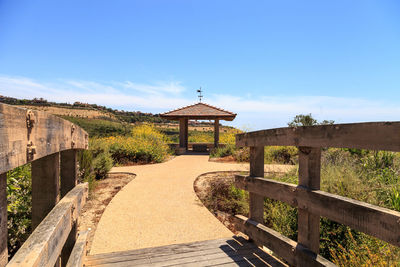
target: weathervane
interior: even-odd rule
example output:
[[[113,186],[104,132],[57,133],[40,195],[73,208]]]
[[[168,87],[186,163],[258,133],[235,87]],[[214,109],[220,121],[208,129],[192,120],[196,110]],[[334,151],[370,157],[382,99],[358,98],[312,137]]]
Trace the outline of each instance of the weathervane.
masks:
[[[200,89],[202,88],[200,87],[201,88],[196,91],[199,93],[199,97],[198,95],[199,99],[199,102],[201,102],[203,95],[200,93],[204,92]]]

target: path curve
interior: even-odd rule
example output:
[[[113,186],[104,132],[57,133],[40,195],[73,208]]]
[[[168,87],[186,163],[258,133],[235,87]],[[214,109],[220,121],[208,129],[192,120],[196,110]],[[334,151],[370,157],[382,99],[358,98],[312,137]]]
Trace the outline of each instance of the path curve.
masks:
[[[115,167],[110,172],[134,172],[137,177],[124,187],[110,202],[102,216],[96,230],[90,254],[95,254],[136,249],[174,244],[207,240],[227,237],[231,237],[232,233],[221,223],[204,207],[194,191],[193,184],[196,178],[203,173],[215,171],[244,171],[249,170],[249,164],[224,163],[208,162],[208,155],[182,155],[164,163],[137,166]],[[266,171],[287,171],[291,166],[279,165],[266,165]]]

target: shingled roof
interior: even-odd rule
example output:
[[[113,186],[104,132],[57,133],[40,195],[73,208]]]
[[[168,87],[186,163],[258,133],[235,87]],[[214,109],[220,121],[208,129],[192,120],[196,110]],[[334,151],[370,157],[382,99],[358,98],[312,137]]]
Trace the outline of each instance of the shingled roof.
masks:
[[[180,118],[197,119],[219,119],[231,121],[236,117],[236,114],[216,107],[203,103],[199,103],[192,105],[173,110],[165,113],[160,114],[161,118],[172,120],[179,120]]]

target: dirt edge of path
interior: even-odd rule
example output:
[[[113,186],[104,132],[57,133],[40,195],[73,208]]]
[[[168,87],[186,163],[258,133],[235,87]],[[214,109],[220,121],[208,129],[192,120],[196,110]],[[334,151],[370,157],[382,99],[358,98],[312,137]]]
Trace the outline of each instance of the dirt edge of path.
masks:
[[[215,171],[211,172],[207,172],[200,175],[196,178],[193,184],[194,190],[197,196],[205,207],[222,223],[231,231],[237,235],[240,234],[234,227],[233,219],[234,215],[218,210],[214,212],[207,207],[204,200],[207,198],[209,192],[208,192],[211,182],[218,179],[231,180],[235,180],[234,176],[238,174],[244,174],[248,176],[249,172],[239,171]],[[275,172],[271,171],[269,172],[265,172],[265,174],[269,174],[273,173],[281,175],[286,172]]]
[[[136,177],[136,174],[131,172],[113,172],[107,174],[107,178],[102,180],[97,181],[94,190],[90,194],[89,198],[83,208],[79,217],[78,224],[78,232],[83,231],[90,229],[89,235],[88,236],[87,251],[90,252],[91,247],[96,229],[98,224],[105,209],[115,195],[126,185]]]
[[[193,184],[194,190],[197,196],[205,207],[223,224],[232,232],[236,235],[242,234],[236,230],[233,223],[233,216],[228,213],[220,211],[213,212],[204,204],[204,200],[207,196],[209,187],[210,187],[210,182],[217,179],[233,179],[234,175],[239,174],[247,173],[249,172],[237,171],[215,171],[211,172],[204,173],[198,176],[195,180]]]

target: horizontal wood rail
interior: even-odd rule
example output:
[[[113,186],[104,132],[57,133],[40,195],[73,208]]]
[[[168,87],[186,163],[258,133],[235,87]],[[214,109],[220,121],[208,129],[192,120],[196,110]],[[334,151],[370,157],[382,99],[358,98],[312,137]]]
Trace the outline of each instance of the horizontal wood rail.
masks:
[[[332,194],[319,190],[309,190],[304,187],[268,179],[255,177],[236,175],[235,180],[235,184],[237,187],[253,193],[284,202],[292,206],[304,209],[342,224],[348,225],[352,228],[363,232],[400,247],[400,212],[395,211],[348,198]]]
[[[327,147],[396,151],[400,151],[400,122],[373,122],[367,123],[325,125],[271,129],[241,134],[236,135],[236,147],[250,146],[250,176],[236,175],[234,184],[239,188],[249,191],[250,212],[249,219],[242,216],[236,216],[236,228],[245,233],[260,245],[266,246],[293,265],[298,266],[328,266],[333,264],[318,255],[319,251],[320,227],[320,216],[324,217],[376,237],[387,242],[400,247],[400,212],[383,208],[348,198],[328,193],[320,190],[321,149]],[[299,151],[299,180],[298,185],[286,183],[264,178],[264,146],[297,146]],[[297,243],[263,225],[264,205],[264,197],[266,197],[284,202],[298,209],[298,238]]]
[[[75,245],[72,251],[66,266],[69,267],[80,267],[84,265],[84,263],[87,251],[87,246],[89,230],[85,230],[87,231],[80,232]]]
[[[372,122],[368,123],[338,124],[313,126],[291,127],[263,130],[240,134],[236,134],[236,145],[239,147],[250,146],[248,147],[265,146],[292,146],[315,147],[326,147],[349,148],[353,148],[375,150],[400,151],[400,122]]]
[[[297,266],[301,265],[306,266],[335,266],[335,265],[294,241],[275,231],[274,230],[241,215],[237,215],[233,218],[236,229],[251,237],[257,244],[262,244],[272,250],[279,256],[287,261],[290,265]]]
[[[0,103],[0,267],[5,266],[8,261],[7,238],[7,172],[27,163],[31,163],[32,191],[32,225],[33,233],[12,259],[8,266],[65,266],[76,241],[77,229],[77,220],[79,212],[87,196],[87,184],[77,185],[78,179],[77,151],[88,148],[88,135],[84,130],[70,122],[42,111],[30,110]]]
[[[7,265],[8,267],[27,266],[54,266],[58,259],[63,247],[74,224],[79,215],[81,209],[85,203],[88,195],[88,183],[84,183],[78,185],[72,190],[59,202],[39,225],[29,237]]]

